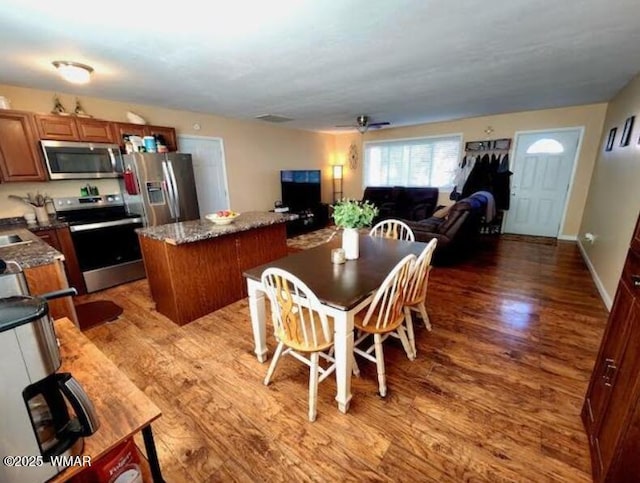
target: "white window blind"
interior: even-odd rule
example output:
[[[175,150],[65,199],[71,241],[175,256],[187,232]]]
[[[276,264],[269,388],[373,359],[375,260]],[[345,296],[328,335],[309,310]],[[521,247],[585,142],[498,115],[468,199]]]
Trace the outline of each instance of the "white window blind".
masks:
[[[426,186],[444,188],[452,187],[458,165],[462,140],[460,135],[415,139],[372,142],[365,144],[364,163],[364,186],[400,186],[415,187]]]

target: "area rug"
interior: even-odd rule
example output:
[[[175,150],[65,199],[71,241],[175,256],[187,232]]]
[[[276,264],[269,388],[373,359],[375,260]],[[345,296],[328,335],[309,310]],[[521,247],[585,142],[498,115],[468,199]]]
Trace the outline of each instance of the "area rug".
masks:
[[[331,227],[327,227],[294,237],[287,240],[287,245],[290,251],[303,250],[315,247],[328,242],[330,239],[341,236],[341,230],[333,226]],[[370,229],[363,229],[359,231],[363,235],[368,235]]]
[[[79,304],[75,306],[77,316],[80,329],[83,330],[108,322],[115,320],[123,313],[123,309],[113,302],[105,300],[98,300]]]

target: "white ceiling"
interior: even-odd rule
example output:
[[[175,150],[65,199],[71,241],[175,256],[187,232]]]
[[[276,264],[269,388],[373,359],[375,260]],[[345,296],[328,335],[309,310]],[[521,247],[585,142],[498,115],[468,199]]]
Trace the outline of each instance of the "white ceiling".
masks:
[[[640,5],[638,0],[235,0],[221,2],[185,0],[170,2],[130,1],[1,0],[0,5],[0,83],[17,85],[247,119],[270,113],[295,119],[283,126],[317,130],[333,130],[334,125],[354,122],[356,115],[368,114],[372,121],[391,121],[394,126],[498,113],[607,101],[640,70]],[[95,69],[91,85],[78,87],[60,81],[50,63],[54,60],[72,60],[92,65]]]

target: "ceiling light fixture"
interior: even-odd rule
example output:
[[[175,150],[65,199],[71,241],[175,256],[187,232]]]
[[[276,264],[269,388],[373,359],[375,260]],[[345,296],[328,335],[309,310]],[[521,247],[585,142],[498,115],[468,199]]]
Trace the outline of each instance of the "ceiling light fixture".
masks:
[[[66,61],[53,61],[52,63],[56,68],[61,77],[67,81],[76,84],[85,84],[89,82],[91,74],[94,69],[90,66],[76,62]]]

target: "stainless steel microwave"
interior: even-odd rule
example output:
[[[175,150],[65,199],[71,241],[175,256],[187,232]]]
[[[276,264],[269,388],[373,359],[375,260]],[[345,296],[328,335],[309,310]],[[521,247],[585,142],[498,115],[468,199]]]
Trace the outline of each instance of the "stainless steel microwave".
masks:
[[[122,176],[123,170],[123,162],[119,146],[115,144],[58,141],[44,140],[41,144],[50,180],[75,179],[116,178]]]

